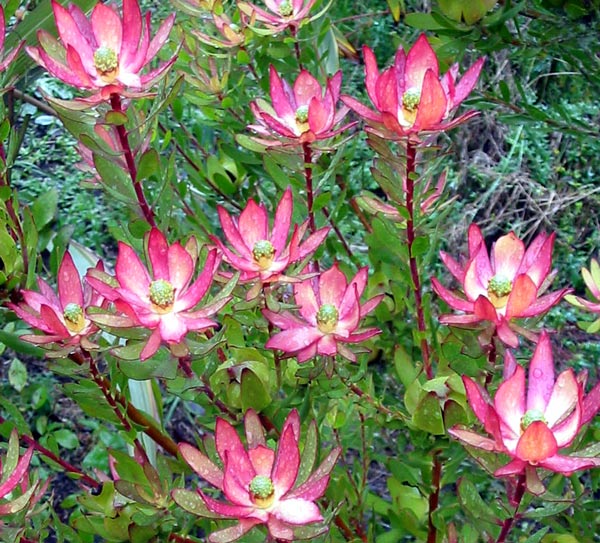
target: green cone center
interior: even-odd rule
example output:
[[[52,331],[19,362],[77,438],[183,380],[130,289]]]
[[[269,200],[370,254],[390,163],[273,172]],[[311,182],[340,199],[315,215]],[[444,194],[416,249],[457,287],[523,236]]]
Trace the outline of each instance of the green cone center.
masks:
[[[283,17],[287,17],[292,15],[293,13],[293,6],[291,1],[289,0],[284,0],[280,3],[279,8],[279,12]]]
[[[255,504],[260,507],[263,508],[269,507],[273,501],[275,489],[272,481],[269,477],[262,475],[257,475],[251,480],[249,487],[249,494]]]
[[[308,115],[309,109],[308,105],[302,105],[297,108],[295,115],[296,121],[299,123],[306,123],[308,120]]]
[[[165,309],[172,305],[174,301],[174,288],[171,283],[163,279],[159,279],[151,282],[149,289],[149,297],[152,303],[161,308]]]
[[[68,330],[72,332],[79,332],[84,328],[85,324],[84,312],[81,306],[75,303],[68,303],[64,308],[63,312],[63,316]]]
[[[402,97],[402,102],[403,108],[410,112],[415,112],[419,106],[421,93],[418,89],[411,88],[405,91]]]
[[[338,323],[339,317],[338,309],[334,305],[330,304],[322,304],[317,313],[316,318],[317,324],[320,331],[324,333],[329,333],[333,332],[336,328]]]
[[[512,290],[512,282],[507,278],[501,275],[496,275],[490,279],[487,289],[490,300],[495,308],[503,308],[506,304],[508,300],[508,297]]]
[[[275,250],[273,246],[270,241],[266,240],[261,240],[256,242],[252,250],[254,261],[258,264],[260,268],[264,270],[268,269],[271,265],[275,254]]]
[[[96,68],[101,75],[106,75],[115,71],[118,67],[118,56],[116,52],[110,48],[105,46],[101,46],[94,52],[94,64]]]
[[[541,421],[547,424],[546,420],[543,413],[537,409],[531,409],[526,412],[523,416],[521,420],[520,426],[522,431],[525,431],[532,423],[537,421]]]

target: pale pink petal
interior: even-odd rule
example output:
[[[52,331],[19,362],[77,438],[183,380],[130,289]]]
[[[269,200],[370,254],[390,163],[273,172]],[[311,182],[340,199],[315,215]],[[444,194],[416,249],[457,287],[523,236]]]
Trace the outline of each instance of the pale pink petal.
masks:
[[[497,450],[495,442],[487,437],[482,436],[472,431],[456,427],[448,429],[448,433],[468,445],[488,451],[495,451]]]
[[[299,311],[302,317],[309,323],[314,326],[316,326],[316,315],[319,309],[320,305],[318,301],[312,284],[314,280],[308,279],[294,285],[295,302],[299,307]]]
[[[117,280],[123,289],[130,291],[141,299],[147,298],[151,279],[145,267],[137,255],[131,247],[119,241],[118,250],[118,255],[115,268]]]
[[[512,432],[516,436],[520,435],[520,428],[521,420],[525,412],[525,374],[522,367],[518,366],[513,375],[499,386],[494,399],[494,407],[501,420]]]
[[[238,478],[235,472],[231,467],[232,459],[230,453],[226,452],[226,459],[224,465],[223,492],[228,500],[234,504],[251,508],[255,506],[250,497],[248,489]],[[245,485],[249,485],[247,481]]]
[[[186,288],[194,272],[194,261],[191,256],[178,241],[168,248],[168,256],[167,260],[168,268],[168,279],[180,296],[182,290]]]
[[[168,260],[169,246],[166,237],[161,231],[154,227],[149,234],[148,243],[148,255],[152,269],[154,279],[162,279],[167,281],[171,281],[170,277]]]
[[[432,70],[428,70],[425,75],[416,117],[414,123],[415,130],[426,130],[432,127],[443,119],[446,113],[447,105],[446,95],[438,78]]]
[[[110,49],[118,55],[121,49],[121,41],[123,37],[123,28],[121,19],[117,13],[116,10],[99,2],[94,8],[91,15],[91,21],[94,33],[99,47],[106,47]]]
[[[528,465],[528,463],[518,458],[515,458],[505,466],[496,470],[494,473],[494,477],[501,477],[511,475],[524,473],[525,470]]]
[[[299,525],[322,521],[323,519],[318,507],[313,502],[298,498],[281,500],[274,509],[272,513],[279,519],[287,523],[292,524]]]
[[[554,383],[554,367],[550,340],[548,334],[544,331],[541,336],[530,363],[528,377],[527,410],[535,409],[544,414],[549,400],[553,391]]]
[[[160,346],[162,341],[161,338],[161,334],[159,328],[156,328],[152,333],[148,339],[146,344],[142,350],[140,354],[140,360],[143,361],[149,358],[154,355]]]
[[[561,373],[557,378],[544,411],[544,415],[548,425],[551,428],[566,416],[575,410],[580,411],[580,386],[572,369],[568,369]]]
[[[120,50],[115,50],[119,54],[120,66],[132,69],[131,64],[139,50],[139,43],[142,32],[142,17],[140,8],[137,0],[123,0],[123,20],[122,25],[125,30]],[[135,67],[139,70],[142,65]]]
[[[555,455],[546,459],[540,463],[541,466],[552,471],[562,473],[566,475],[569,475],[575,471],[600,466],[600,458],[596,457],[587,458],[583,457],[573,457],[567,456]]]
[[[292,487],[296,480],[300,463],[300,457],[297,439],[293,427],[289,425],[284,428],[278,444],[271,478],[275,489],[277,499],[286,494]]]
[[[517,457],[534,465],[553,456],[558,449],[556,440],[552,432],[544,422],[540,421],[534,421],[524,431],[519,440],[515,451]]]
[[[276,251],[276,255],[280,253],[284,250],[289,233],[291,224],[293,205],[293,201],[291,188],[289,186],[285,191],[277,207],[270,239],[271,242]]]
[[[318,329],[310,327],[299,327],[280,332],[272,336],[267,342],[265,348],[278,349],[288,353],[294,353],[308,347],[319,340],[324,335]]]
[[[525,252],[525,248],[523,243],[512,231],[510,233],[499,238],[494,244],[492,251],[492,266],[496,275],[503,277],[512,281],[515,277],[523,259]]]
[[[273,107],[278,116],[282,118],[295,118],[296,110],[296,105],[291,103],[291,99],[293,99],[293,95],[290,91],[286,89],[279,75],[272,65],[270,67],[270,94]]]
[[[304,105],[308,106],[314,96],[320,100],[322,97],[322,89],[320,83],[307,71],[303,69],[294,83],[293,90],[296,101],[296,106],[297,108]]]
[[[224,463],[229,455],[229,468],[234,470],[241,482],[248,484],[253,479],[256,474],[245,449],[235,429],[227,422],[221,418],[217,418],[215,433],[215,441],[217,452]]]
[[[334,262],[334,265],[328,270],[322,273],[319,277],[319,296],[321,304],[331,304],[338,309],[342,301],[345,293],[348,286],[346,277],[343,272],[339,269],[338,264]]]
[[[265,445],[259,445],[253,448],[249,448],[248,453],[251,462],[255,470],[257,475],[262,475],[270,478],[272,471],[275,458],[275,451],[269,448]]]
[[[240,538],[251,529],[258,524],[262,523],[261,519],[249,518],[239,519],[239,523],[233,526],[214,532],[212,532],[208,538],[209,543],[229,543]]]
[[[266,210],[263,205],[258,205],[252,198],[240,215],[239,220],[238,227],[241,237],[247,246],[252,250],[256,242],[268,239],[268,219]]]
[[[456,85],[453,102],[454,107],[458,106],[470,93],[476,84],[485,61],[485,57],[482,57],[475,62],[465,73]]]
[[[235,249],[239,254],[247,258],[252,258],[252,247],[249,247],[241,236],[238,228],[226,210],[221,206],[217,206],[217,209],[221,225],[227,240]]]
[[[505,316],[508,319],[515,317],[520,317],[524,315],[535,301],[537,296],[537,287],[528,275],[520,275],[515,278],[507,303]]]
[[[74,303],[84,308],[83,291],[80,277],[70,254],[66,252],[59,268],[57,280],[60,302],[63,309],[70,303]]]
[[[405,89],[413,88],[420,89],[422,85],[427,71],[430,70],[435,78],[439,78],[439,69],[437,57],[426,38],[425,34],[421,34],[409,51],[406,57],[405,76],[406,85]]]

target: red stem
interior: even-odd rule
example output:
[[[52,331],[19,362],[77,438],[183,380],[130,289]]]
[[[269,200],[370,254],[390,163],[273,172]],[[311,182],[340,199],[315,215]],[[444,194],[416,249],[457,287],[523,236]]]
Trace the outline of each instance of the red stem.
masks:
[[[496,543],[504,543],[515,521],[518,517],[518,510],[526,489],[526,474],[524,472],[518,476],[516,489],[513,497],[513,501],[516,505],[514,515],[503,522],[501,531],[497,540]]]
[[[129,143],[127,130],[123,124],[117,124],[116,128],[129,172],[137,199],[145,219],[152,227],[156,227],[154,214],[145,197],[141,183],[137,178],[137,170],[131,147]],[[115,113],[125,114],[122,105],[120,94],[113,93],[110,97],[111,105]]]
[[[312,175],[312,150],[309,143],[305,142],[302,145],[304,161],[304,174],[306,183],[307,203],[309,222],[309,230],[312,235],[316,230],[316,226],[313,208],[314,204],[313,182]]]
[[[20,437],[27,445],[33,447],[36,451],[45,456],[62,467],[67,472],[80,476],[82,481],[89,486],[96,488],[100,486],[99,482],[84,473],[78,468],[66,461],[61,459],[53,452],[43,446],[33,438],[25,434],[20,435]],[[7,421],[1,416],[0,416],[0,425]]]
[[[406,207],[408,215],[407,224],[407,245],[409,256],[409,263],[416,308],[418,329],[421,334],[425,334],[427,330],[424,314],[422,299],[422,290],[416,257],[415,258],[412,251],[416,236],[415,233],[415,203],[414,199],[415,188],[414,175],[416,171],[416,146],[408,140],[406,152]],[[433,379],[433,371],[431,366],[429,345],[426,338],[422,336],[421,341],[421,349],[423,358],[424,368],[428,379]]]
[[[436,543],[437,533],[437,529],[433,522],[433,515],[439,504],[440,489],[442,468],[442,464],[439,458],[439,452],[437,451],[433,453],[432,483],[433,489],[429,496],[428,530],[428,534],[427,543]]]

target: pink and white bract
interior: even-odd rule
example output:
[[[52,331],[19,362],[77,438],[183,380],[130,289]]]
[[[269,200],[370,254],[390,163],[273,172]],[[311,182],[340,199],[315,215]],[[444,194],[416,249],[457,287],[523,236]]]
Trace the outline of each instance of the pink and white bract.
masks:
[[[484,57],[475,62],[457,83],[456,79],[458,74],[458,64],[453,65],[444,76],[440,77],[437,57],[427,40],[426,36],[422,33],[407,54],[401,46],[396,53],[394,65],[380,73],[378,69],[376,59],[371,49],[365,45],[363,49],[365,65],[365,81],[367,92],[375,110],[370,109],[352,97],[344,95],[342,101],[375,128],[375,132],[384,137],[392,139],[415,137],[420,133],[441,131],[449,129],[476,115],[474,110],[450,120],[452,114],[474,88],[484,63]]]
[[[132,248],[120,241],[116,267],[116,285],[112,285],[96,275],[88,278],[95,288],[104,294],[126,318],[108,315],[103,318],[98,314],[94,317],[98,322],[119,327],[141,326],[153,331],[140,354],[141,361],[151,357],[158,349],[162,341],[172,345],[179,344],[190,331],[200,332],[215,326],[216,322],[209,318],[225,305],[229,299],[223,299],[198,309],[194,309],[208,292],[220,260],[216,249],[209,250],[203,269],[196,280],[192,282],[196,264],[196,253],[184,247],[178,242],[169,245],[163,233],[154,227],[148,237],[148,254],[152,272],[150,273]]]
[[[264,23],[274,32],[280,32],[289,27],[294,31],[300,24],[303,20],[307,18],[311,8],[315,4],[316,0],[265,0],[265,5],[269,11],[263,9],[250,2],[238,1],[238,10],[252,20],[256,20]]]
[[[43,30],[38,31],[39,47],[28,47],[27,51],[34,60],[45,68],[54,76],[75,87],[94,91],[94,95],[88,100],[95,102],[106,100],[114,93],[126,95],[126,89],[142,92],[150,88],[155,82],[175,61],[176,55],[159,67],[142,75],[141,71],[157,54],[166,41],[173,25],[175,14],[171,15],[163,22],[154,38],[150,39],[150,13],[143,18],[137,0],[123,0],[123,15],[119,15],[116,9],[99,2],[95,6],[89,20],[78,6],[71,4],[68,9],[60,5],[56,0],[51,0],[60,42]]]
[[[360,343],[380,333],[378,328],[359,329],[360,321],[378,305],[384,295],[377,295],[361,305],[360,298],[366,286],[367,280],[367,268],[361,268],[349,284],[337,264],[322,274],[316,279],[310,279],[294,284],[295,302],[299,306],[300,318],[287,311],[276,313],[267,309],[263,309],[263,315],[274,325],[283,330],[272,336],[266,344],[266,348],[279,349],[296,357],[301,364],[317,355],[332,356],[339,354],[352,361],[356,361],[356,356],[344,343]]]
[[[336,106],[339,100],[342,75],[341,70],[328,80],[324,90],[316,79],[307,70],[302,70],[292,87],[280,77],[275,68],[270,66],[270,86],[271,104],[260,98],[251,104],[251,109],[259,123],[248,127],[263,136],[272,138],[274,134],[298,143],[307,143],[333,137],[356,123],[351,123],[339,128],[335,128],[347,113],[349,108],[343,107],[336,111]],[[262,140],[259,142],[269,145],[280,145],[282,141]]]
[[[54,343],[65,346],[77,347],[83,338],[89,337],[99,329],[88,317],[86,310],[89,306],[100,307],[104,302],[104,298],[92,289],[86,280],[81,279],[70,254],[66,252],[58,271],[57,283],[58,287],[58,296],[47,282],[40,278],[37,279],[39,291],[21,290],[24,301],[18,304],[7,304],[19,317],[33,327],[43,332],[45,335],[23,335],[22,339],[37,344],[47,344]],[[94,268],[99,271],[103,271],[103,264],[100,260]]]
[[[291,411],[283,426],[276,452],[267,446],[262,425],[256,413],[250,409],[245,416],[247,450],[243,445],[234,428],[227,422],[219,418],[216,423],[215,438],[216,449],[223,466],[223,470],[193,446],[183,443],[178,446],[182,456],[197,474],[222,492],[228,503],[214,499],[198,488],[199,493],[207,508],[212,514],[225,519],[236,519],[238,524],[211,534],[207,540],[212,543],[226,543],[236,540],[257,525],[265,524],[273,540],[296,541],[295,530],[306,525],[322,522],[323,518],[315,501],[323,495],[329,482],[330,474],[340,453],[340,448],[333,449],[318,468],[302,481],[298,480],[301,458],[299,447],[300,421],[297,410]],[[324,532],[326,527],[314,526],[314,536]],[[311,469],[315,464],[308,464]]]
[[[475,414],[492,438],[485,437],[462,427],[450,428],[449,433],[468,445],[488,451],[494,451],[507,454],[512,458],[508,464],[496,470],[494,475],[498,477],[526,473],[530,490],[543,488],[536,472],[538,467],[568,475],[575,471],[600,465],[600,458],[562,455],[558,452],[571,445],[582,426],[591,420],[600,409],[600,395],[597,390],[584,398],[585,378],[578,378],[570,368],[555,376],[549,335],[543,332],[530,364],[527,391],[525,383],[525,371],[516,362],[509,350],[506,355],[505,367],[513,368],[512,374],[499,386],[492,403],[485,390],[468,377],[463,377],[469,403]]]
[[[440,253],[443,262],[462,287],[466,299],[458,296],[446,288],[436,279],[432,279],[434,291],[451,307],[464,315],[441,315],[440,322],[451,325],[468,326],[488,321],[491,327],[489,331],[496,334],[501,341],[511,347],[517,347],[519,342],[516,332],[533,336],[513,322],[514,319],[538,316],[544,313],[557,303],[570,289],[564,289],[541,296],[553,276],[551,272],[551,260],[555,234],[547,235],[543,233],[537,236],[527,249],[522,241],[512,232],[499,238],[494,244],[489,256],[481,231],[476,224],[469,226],[468,236],[469,258],[463,267],[445,252]]]
[[[258,280],[262,283],[273,282],[284,279],[283,272],[289,265],[306,257],[315,251],[323,241],[329,231],[327,227],[318,230],[301,243],[309,223],[294,226],[289,244],[288,238],[291,225],[293,206],[292,190],[288,188],[284,193],[277,207],[272,228],[269,228],[269,218],[265,206],[250,200],[238,219],[232,218],[223,207],[218,207],[219,218],[227,241],[231,244],[231,249],[215,236],[211,238],[223,253],[225,261],[241,273],[240,282]]]

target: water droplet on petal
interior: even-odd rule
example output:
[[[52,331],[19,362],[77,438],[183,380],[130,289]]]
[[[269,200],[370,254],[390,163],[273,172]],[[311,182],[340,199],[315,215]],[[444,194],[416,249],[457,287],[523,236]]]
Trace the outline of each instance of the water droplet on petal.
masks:
[[[539,368],[535,368],[533,372],[533,377],[536,377],[534,378],[539,379],[543,377],[543,371]]]

